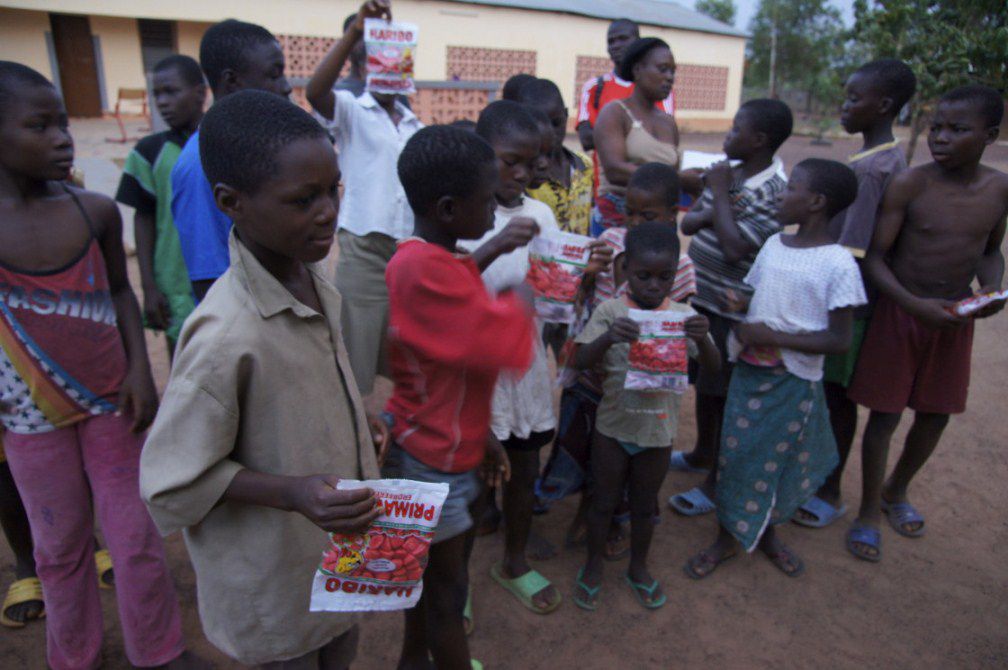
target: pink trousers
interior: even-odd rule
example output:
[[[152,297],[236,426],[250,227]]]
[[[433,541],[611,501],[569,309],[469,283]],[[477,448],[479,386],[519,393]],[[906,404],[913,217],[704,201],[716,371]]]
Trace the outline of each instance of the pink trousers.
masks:
[[[138,472],[143,436],[131,433],[129,419],[105,414],[53,432],[29,435],[6,433],[3,437],[8,462],[29,518],[38,573],[43,589],[46,609],[47,659],[52,670],[90,670],[100,664],[103,623],[94,557],[94,515],[98,517],[113,562],[116,594],[127,659],[137,667],[162,665],[178,657],[184,650],[179,606],[166,563],[161,539],[139,495]]]

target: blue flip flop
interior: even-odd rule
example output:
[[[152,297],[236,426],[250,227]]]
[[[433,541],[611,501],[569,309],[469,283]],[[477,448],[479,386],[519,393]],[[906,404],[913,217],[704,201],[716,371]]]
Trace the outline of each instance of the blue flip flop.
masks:
[[[668,499],[668,504],[673,510],[682,515],[687,516],[699,516],[713,511],[717,508],[715,504],[699,487],[695,487],[684,493],[675,494]]]
[[[706,473],[707,469],[698,467],[691,465],[685,457],[685,451],[674,450],[671,454],[669,468],[672,471],[691,473]]]
[[[847,506],[842,503],[839,507],[835,507],[817,496],[814,496],[799,508],[799,509],[815,517],[815,521],[803,518],[797,515],[793,516],[791,520],[795,523],[802,526],[813,528],[824,528],[843,516],[847,511]]]
[[[855,524],[847,531],[846,542],[846,548],[857,558],[870,562],[879,562],[881,559],[881,534],[878,529],[865,525]],[[876,552],[875,556],[864,553],[857,548],[855,544],[865,545],[874,548]]]
[[[884,499],[881,504],[881,509],[886,515],[890,524],[896,532],[905,537],[916,538],[923,536],[925,532],[924,517],[908,502],[887,503]],[[922,525],[915,531],[909,531],[902,527],[905,525],[918,522]]]

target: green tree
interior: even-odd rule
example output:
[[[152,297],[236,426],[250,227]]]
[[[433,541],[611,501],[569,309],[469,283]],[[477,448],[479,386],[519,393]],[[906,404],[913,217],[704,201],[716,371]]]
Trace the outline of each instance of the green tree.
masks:
[[[696,0],[695,7],[697,11],[729,25],[733,25],[737,14],[737,9],[733,0]]]
[[[746,85],[768,89],[770,97],[777,97],[782,89],[798,89],[806,93],[806,111],[812,111],[813,100],[824,93],[824,81],[827,86],[834,85],[829,76],[838,61],[843,58],[847,36],[839,11],[826,0],[762,0],[749,26],[749,30],[752,36],[748,46],[748,65],[745,76]]]
[[[1008,4],[1003,0],[855,0],[855,39],[869,50],[874,58],[890,57],[905,60],[914,71],[918,79],[917,94],[914,99],[910,142],[907,148],[908,161],[912,158],[917,141],[940,95],[951,88],[968,83],[982,83],[990,85],[1004,92],[1008,87]]]

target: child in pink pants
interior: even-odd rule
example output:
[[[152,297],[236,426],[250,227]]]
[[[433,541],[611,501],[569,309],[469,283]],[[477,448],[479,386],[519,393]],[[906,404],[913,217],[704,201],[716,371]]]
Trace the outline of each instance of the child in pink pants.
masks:
[[[138,471],[143,433],[156,412],[157,398],[147,359],[138,305],[128,283],[119,212],[109,198],[66,185],[74,154],[62,100],[52,85],[37,72],[17,63],[0,61],[0,222],[0,414],[8,463],[29,518],[46,609],[48,666],[56,670],[88,670],[100,664],[103,623],[93,551],[93,519],[96,510],[112,557],[126,655],[133,666],[186,666],[179,608],[157,531],[139,496]]]

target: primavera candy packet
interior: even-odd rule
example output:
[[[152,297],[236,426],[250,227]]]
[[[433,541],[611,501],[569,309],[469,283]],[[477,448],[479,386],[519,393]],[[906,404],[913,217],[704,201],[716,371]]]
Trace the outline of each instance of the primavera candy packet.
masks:
[[[370,488],[376,495],[382,512],[365,533],[356,535],[332,533],[313,581],[310,611],[384,611],[404,609],[414,606],[422,593],[422,576],[428,560],[429,549],[449,487],[443,483],[434,484],[409,480],[383,479],[379,480],[341,480],[336,488],[343,490]]]

